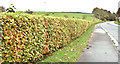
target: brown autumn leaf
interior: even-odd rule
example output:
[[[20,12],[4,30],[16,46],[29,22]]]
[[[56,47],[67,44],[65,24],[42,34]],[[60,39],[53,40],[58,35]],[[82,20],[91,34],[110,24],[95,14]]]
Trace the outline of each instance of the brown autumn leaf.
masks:
[[[89,49],[89,47],[86,48]]]
[[[70,57],[67,58],[70,59]]]
[[[76,51],[77,51],[77,49],[73,50]]]
[[[81,51],[84,52],[84,50]]]
[[[65,57],[67,54],[64,54]]]
[[[50,54],[49,52],[49,56],[53,56]]]
[[[73,48],[71,48],[71,51],[73,51]]]
[[[88,46],[88,45],[89,44],[85,45]]]
[[[74,44],[77,45],[77,43]]]
[[[65,52],[70,52],[68,50]]]
[[[63,58],[66,59],[68,58]]]
[[[76,61],[78,60],[77,58]]]
[[[62,61],[60,58],[59,61]]]
[[[81,48],[83,47],[78,47]]]
[[[89,41],[86,42],[89,43]]]
[[[58,59],[56,56],[55,59]]]

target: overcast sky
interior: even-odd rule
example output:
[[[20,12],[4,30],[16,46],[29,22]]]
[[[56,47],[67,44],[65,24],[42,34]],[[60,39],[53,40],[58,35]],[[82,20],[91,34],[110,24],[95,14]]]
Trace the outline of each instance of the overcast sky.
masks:
[[[102,8],[108,10],[112,12],[116,12],[118,9],[118,3],[120,0],[0,0],[0,6],[4,6],[6,8],[10,6],[10,4],[14,4],[14,5],[17,9],[19,11],[27,11],[25,10],[29,9],[33,11],[44,11],[59,12],[63,11],[66,12],[84,12],[91,13],[94,7],[95,9],[95,7]]]

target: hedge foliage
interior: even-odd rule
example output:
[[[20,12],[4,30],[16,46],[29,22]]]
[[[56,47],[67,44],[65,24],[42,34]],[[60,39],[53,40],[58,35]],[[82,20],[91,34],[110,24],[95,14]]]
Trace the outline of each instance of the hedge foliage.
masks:
[[[61,48],[70,43],[71,43],[71,40],[79,36],[88,29],[91,25],[101,22],[102,21],[98,21],[92,22],[94,21],[89,21],[78,19],[74,19],[58,17],[45,16],[35,15],[16,13],[4,13],[1,15],[2,31],[2,59],[6,62],[30,62],[39,61],[47,57],[52,53],[60,48]]]

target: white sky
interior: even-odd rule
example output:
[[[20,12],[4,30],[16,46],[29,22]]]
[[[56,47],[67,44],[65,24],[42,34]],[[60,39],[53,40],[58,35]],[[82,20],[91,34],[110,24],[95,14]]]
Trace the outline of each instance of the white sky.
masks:
[[[102,8],[108,10],[112,12],[117,12],[118,8],[118,3],[120,0],[0,0],[0,6],[4,6],[6,8],[10,6],[10,4],[14,4],[14,5],[17,9],[19,11],[25,11],[29,9],[33,11],[44,11],[59,12],[63,11],[68,12],[84,12],[91,13],[94,7],[95,9],[95,7]],[[45,3],[46,1],[46,5]]]

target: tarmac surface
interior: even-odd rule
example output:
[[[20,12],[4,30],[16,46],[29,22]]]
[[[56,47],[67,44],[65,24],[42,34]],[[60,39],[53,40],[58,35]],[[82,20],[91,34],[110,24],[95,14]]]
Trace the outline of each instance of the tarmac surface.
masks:
[[[101,27],[100,24],[98,24],[94,27],[96,28],[94,29],[90,38],[89,41],[90,42],[89,49],[86,49],[85,47],[84,51],[86,51],[82,53],[78,59],[77,63],[78,62],[118,62],[118,55],[116,51],[114,45],[113,47],[113,43],[110,38],[106,33]]]
[[[118,25],[114,23],[116,21],[112,21],[108,22],[100,23],[100,24],[109,34],[110,35],[112,36],[112,40],[113,40],[115,44],[117,43],[118,57],[119,61],[118,59],[118,63],[120,64],[120,25]],[[115,45],[115,46],[116,46],[117,45]]]
[[[109,33],[117,42],[120,42],[120,38],[119,40],[120,36],[119,33],[120,35],[120,26],[114,23],[114,21],[111,21],[109,22],[100,23],[101,26],[106,29]],[[120,44],[120,43],[119,43],[119,44]]]

